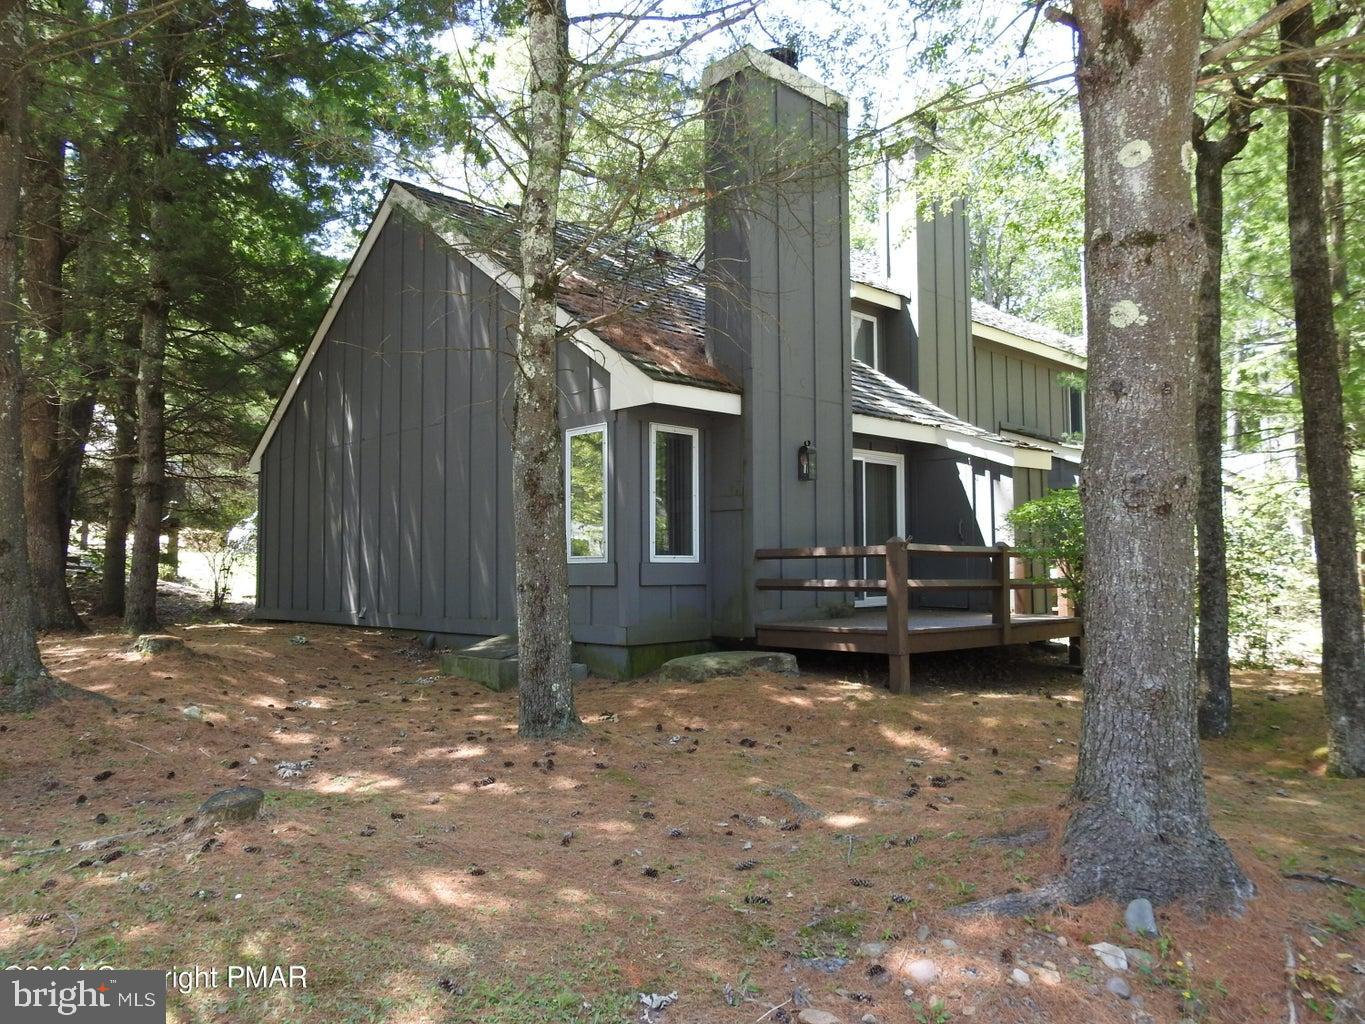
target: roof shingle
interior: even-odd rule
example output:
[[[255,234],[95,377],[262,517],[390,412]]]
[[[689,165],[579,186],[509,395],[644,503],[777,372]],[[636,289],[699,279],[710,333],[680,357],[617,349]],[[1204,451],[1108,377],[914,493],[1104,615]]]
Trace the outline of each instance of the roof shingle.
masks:
[[[577,268],[563,278],[557,298],[559,306],[629,359],[651,378],[736,393],[741,389],[709,359],[706,350],[706,297],[701,268],[674,254],[617,238],[598,236],[572,221],[559,223],[556,250]],[[511,273],[520,273],[520,230],[515,208],[500,209],[447,195],[405,182],[394,182],[437,214],[451,220],[476,253],[488,256]]]

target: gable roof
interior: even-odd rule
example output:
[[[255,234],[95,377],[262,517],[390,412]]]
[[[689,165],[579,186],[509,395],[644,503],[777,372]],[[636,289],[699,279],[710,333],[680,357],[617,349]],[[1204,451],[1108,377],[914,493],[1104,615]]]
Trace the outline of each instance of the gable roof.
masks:
[[[1034,342],[1060,349],[1072,355],[1085,358],[1085,344],[1083,338],[1066,334],[1045,325],[1016,316],[974,298],[971,303],[973,324],[982,324]]]
[[[653,379],[735,393],[742,390],[709,359],[706,350],[706,299],[701,267],[665,250],[643,246],[614,236],[603,236],[573,222],[561,222],[557,228],[556,250],[562,256],[572,258],[580,267],[561,281],[557,304],[577,321],[584,324]],[[514,276],[520,273],[520,222],[515,207],[497,208],[440,193],[404,181],[394,183],[437,217],[446,220],[469,243],[471,250],[491,259]]]

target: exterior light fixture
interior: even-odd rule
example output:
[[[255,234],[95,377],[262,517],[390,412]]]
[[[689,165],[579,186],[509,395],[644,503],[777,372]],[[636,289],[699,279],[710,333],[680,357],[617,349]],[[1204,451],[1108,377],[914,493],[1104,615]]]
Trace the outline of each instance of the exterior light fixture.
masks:
[[[799,448],[797,467],[799,481],[806,482],[816,480],[816,446],[808,440]]]

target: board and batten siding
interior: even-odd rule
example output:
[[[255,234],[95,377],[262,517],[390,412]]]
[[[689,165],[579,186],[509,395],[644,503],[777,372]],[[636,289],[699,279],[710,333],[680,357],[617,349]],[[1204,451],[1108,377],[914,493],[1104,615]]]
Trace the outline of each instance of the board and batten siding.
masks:
[[[743,385],[744,416],[716,421],[711,474],[710,517],[716,546],[711,580],[716,635],[752,637],[754,621],[804,615],[815,605],[845,598],[754,589],[756,575],[838,573],[843,570],[833,562],[754,562],[756,548],[843,544],[851,537],[850,322],[846,113],[750,67],[716,84],[707,96],[708,188],[723,196],[707,224],[708,342],[716,362]],[[773,176],[773,162],[789,151],[802,163],[815,153],[818,170]],[[815,480],[797,480],[797,452],[806,441],[817,447]]]
[[[1070,430],[1067,389],[1058,382],[1058,373],[1075,372],[1060,364],[1052,364],[1017,353],[978,338],[974,343],[975,352],[977,425],[992,431],[999,431],[1002,425],[1022,426],[1052,437],[1061,437]]]
[[[261,458],[257,613],[266,618],[421,629],[461,635],[487,635],[514,630],[511,468],[512,365],[509,353],[516,316],[515,299],[425,227],[396,212],[381,231]],[[619,537],[611,537],[612,563],[571,567],[575,640],[612,643],[625,640],[620,611],[632,602],[617,593]],[[606,421],[610,447],[615,445],[622,417],[610,413],[608,373],[578,349],[562,346],[559,382],[565,426]],[[613,535],[639,508],[638,476],[616,473],[610,513]]]
[[[958,200],[947,212],[920,220],[916,233],[919,297],[913,378],[901,382],[948,412],[966,421],[975,420],[974,351],[971,341],[969,251],[968,225],[963,204]]]

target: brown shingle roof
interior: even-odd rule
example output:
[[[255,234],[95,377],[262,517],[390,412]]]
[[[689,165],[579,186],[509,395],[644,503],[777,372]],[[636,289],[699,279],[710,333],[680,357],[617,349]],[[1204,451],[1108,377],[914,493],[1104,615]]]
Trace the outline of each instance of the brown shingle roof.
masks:
[[[564,276],[557,298],[559,306],[630,360],[652,379],[738,393],[740,389],[706,354],[706,298],[701,268],[679,256],[618,238],[593,235],[580,224],[560,222],[556,249],[578,268]],[[404,182],[394,182],[435,213],[451,220],[476,253],[487,256],[512,273],[519,272],[519,224],[515,209],[501,209],[450,196]]]

